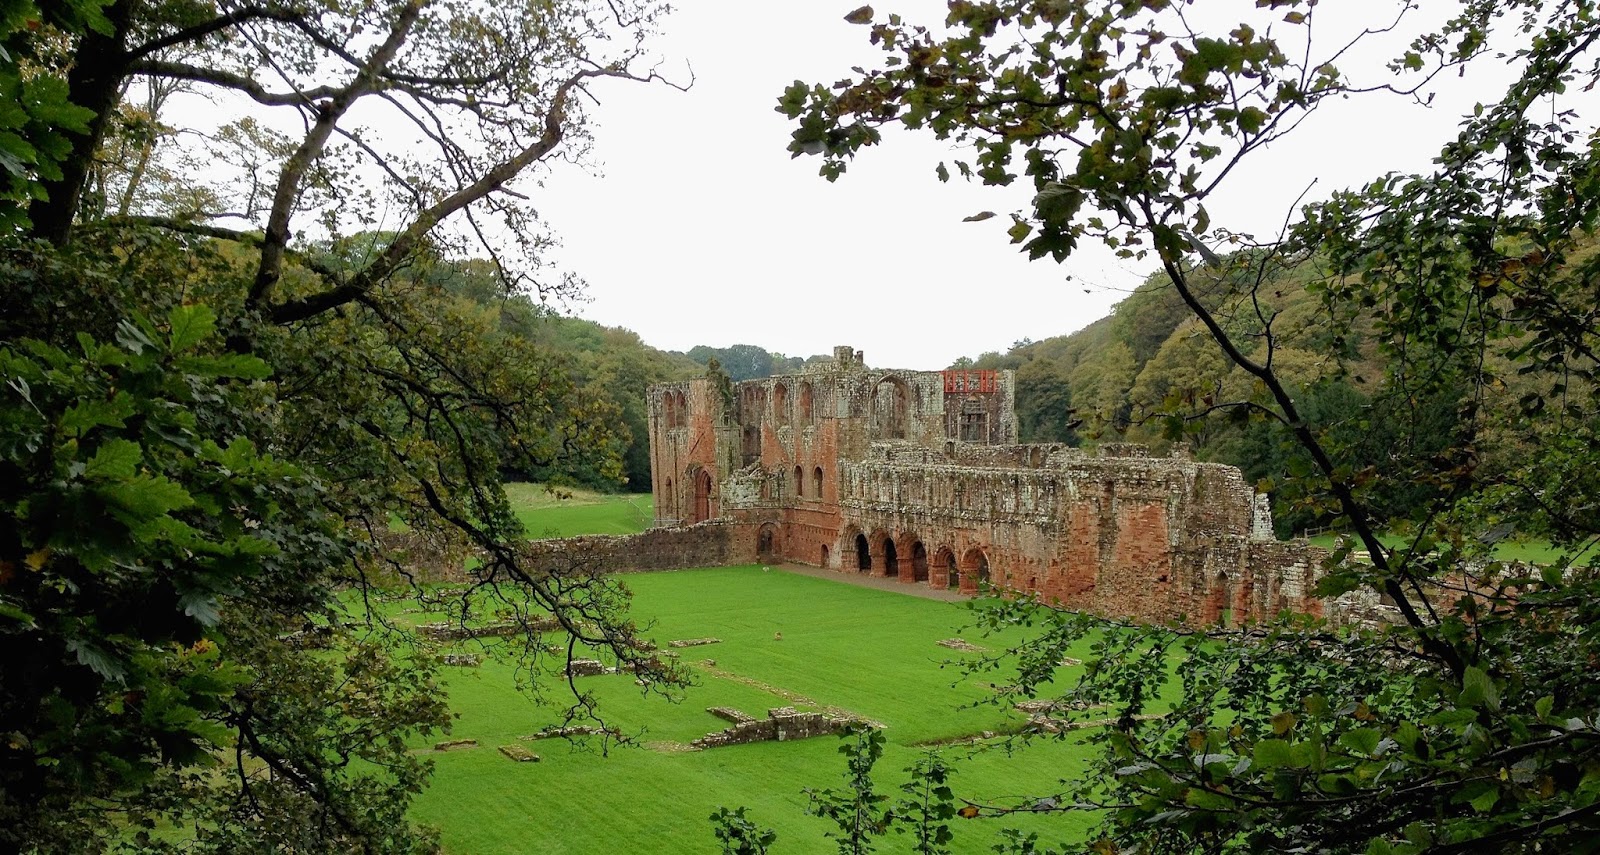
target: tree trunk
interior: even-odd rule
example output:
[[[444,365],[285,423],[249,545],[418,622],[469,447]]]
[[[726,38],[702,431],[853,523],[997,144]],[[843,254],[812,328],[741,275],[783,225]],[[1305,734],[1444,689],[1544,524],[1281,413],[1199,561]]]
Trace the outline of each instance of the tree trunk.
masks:
[[[70,102],[93,111],[87,134],[67,133],[72,142],[72,152],[61,165],[62,178],[41,182],[47,198],[33,202],[29,208],[33,236],[60,246],[68,242],[92,163],[117,103],[128,64],[124,42],[130,17],[131,0],[117,0],[104,11],[114,30],[110,36],[90,30],[79,41],[68,77]]]

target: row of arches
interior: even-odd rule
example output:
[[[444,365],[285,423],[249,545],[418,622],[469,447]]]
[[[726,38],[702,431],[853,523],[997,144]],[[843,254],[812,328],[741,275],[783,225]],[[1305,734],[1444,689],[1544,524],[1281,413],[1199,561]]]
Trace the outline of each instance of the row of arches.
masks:
[[[794,494],[796,498],[809,498],[820,501],[823,492],[824,474],[822,467],[814,467],[809,478],[809,493],[808,489],[808,480],[804,468],[800,466],[795,466],[793,472],[793,482]]]
[[[680,390],[668,390],[662,396],[662,421],[667,429],[685,427],[687,419],[687,401],[685,393]]]
[[[925,583],[954,590],[976,591],[980,585],[991,581],[988,554],[980,547],[974,546],[960,553],[950,546],[941,546],[931,551],[915,533],[904,533],[897,539],[886,531],[863,532],[852,526],[846,530],[841,540],[841,548],[848,550],[842,557],[843,569],[915,583]],[[821,557],[825,566],[828,554],[825,546]]]
[[[808,382],[800,382],[793,404],[794,408],[791,413],[790,388],[782,381],[773,384],[771,388],[772,415],[774,421],[781,424],[795,419],[803,423],[811,423],[814,418],[814,394],[812,385]],[[753,383],[743,386],[740,395],[740,422],[746,424],[758,423],[764,418],[767,402],[767,388],[762,385]]]
[[[703,522],[712,518],[712,500],[713,484],[710,472],[702,467],[693,466],[684,475],[692,490],[688,506],[682,510],[687,514],[681,514],[678,505],[678,495],[673,477],[666,478],[660,497],[663,506],[658,506],[656,516],[660,519],[691,523]]]

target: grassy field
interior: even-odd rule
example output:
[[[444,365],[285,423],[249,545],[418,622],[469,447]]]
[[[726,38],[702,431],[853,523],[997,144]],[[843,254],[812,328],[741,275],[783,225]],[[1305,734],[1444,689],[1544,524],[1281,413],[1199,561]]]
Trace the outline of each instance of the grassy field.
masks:
[[[718,806],[748,806],[752,819],[779,832],[774,854],[834,852],[824,821],[805,815],[805,787],[839,787],[845,766],[835,737],[684,752],[681,744],[727,725],[704,709],[727,705],[761,718],[772,706],[837,707],[883,723],[888,744],[876,776],[881,790],[894,793],[925,743],[1018,726],[1022,714],[978,702],[993,694],[987,680],[965,679],[946,661],[963,655],[935,643],[958,634],[994,650],[1005,639],[980,639],[964,628],[970,613],[958,606],[755,566],[630,575],[637,616],[655,621],[649,635],[660,641],[711,636],[722,642],[681,651],[698,679],[680,703],[645,696],[629,675],[582,678],[579,687],[596,693],[612,723],[641,734],[642,747],[613,748],[606,757],[559,740],[519,742],[519,738],[559,720],[559,712],[515,692],[513,666],[489,661],[479,668],[449,670],[449,690],[459,718],[452,738],[477,738],[480,747],[433,754],[437,775],[413,811],[418,820],[440,827],[449,853],[694,853],[715,851],[708,817]],[[1053,792],[1056,782],[1082,768],[1081,749],[1073,742],[1040,742],[1015,755],[946,748],[946,759],[960,760],[954,786],[960,795],[977,800]],[[1082,834],[1084,817],[1016,815],[1003,819],[958,820],[958,852],[988,852],[1001,826],[1036,830],[1053,843]],[[511,742],[542,755],[540,763],[512,763],[495,749]],[[885,841],[886,852],[904,848],[903,839]]]
[[[1504,541],[1496,545],[1494,551],[1495,557],[1503,561],[1515,561],[1542,565],[1556,562],[1568,554],[1568,550],[1559,549],[1542,540],[1527,539]],[[1600,546],[1591,546],[1578,554],[1575,564],[1588,564],[1600,559]],[[1329,533],[1310,538],[1312,544],[1330,549],[1335,547],[1338,535]],[[1380,535],[1380,541],[1390,548],[1403,547],[1410,541],[1406,538],[1394,535]]]
[[[563,490],[560,494],[552,493],[542,485],[527,483],[507,484],[506,493],[529,536],[536,539],[564,537],[591,534],[628,534],[640,532],[649,527],[653,519],[653,497],[649,494],[605,494],[582,490]]]

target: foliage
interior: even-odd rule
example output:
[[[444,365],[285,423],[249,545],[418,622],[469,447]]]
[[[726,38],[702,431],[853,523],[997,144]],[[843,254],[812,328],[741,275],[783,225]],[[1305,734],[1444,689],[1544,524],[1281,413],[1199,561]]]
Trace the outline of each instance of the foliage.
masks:
[[[1095,357],[1078,359],[1067,381],[1074,406],[1113,431],[1205,440],[1210,417],[1235,422],[1212,438],[1276,451],[1300,512],[1348,531],[1317,589],[1327,598],[1352,593],[1392,605],[1395,624],[1375,631],[1289,619],[1229,637],[1171,630],[1106,635],[1067,701],[1112,704],[1120,724],[1095,738],[1104,751],[1100,772],[1074,785],[1066,810],[1102,810],[1096,851],[1255,852],[1591,851],[1600,807],[1600,741],[1594,738],[1595,687],[1575,680],[1600,654],[1591,626],[1600,588],[1592,565],[1531,568],[1492,561],[1486,541],[1497,527],[1549,538],[1575,551],[1600,537],[1594,459],[1600,415],[1596,369],[1595,228],[1600,199],[1593,130],[1568,106],[1568,90],[1592,87],[1599,27],[1590,4],[1461,2],[1442,24],[1417,23],[1410,4],[1346,42],[1326,44],[1316,3],[1263,2],[1233,18],[1168,3],[953,2],[941,32],[865,8],[850,16],[885,53],[882,64],[829,87],[795,83],[778,104],[796,123],[790,151],[821,155],[831,181],[891,123],[967,145],[952,172],[994,186],[1030,181],[1035,194],[1009,234],[1031,258],[1062,260],[1089,239],[1159,265],[1159,284]],[[1208,207],[1241,165],[1332,99],[1392,93],[1424,99],[1441,75],[1474,77],[1485,63],[1513,73],[1504,97],[1474,109],[1425,175],[1388,175],[1290,214],[1282,234],[1262,241],[1213,224]],[[1038,623],[1039,639],[1017,651],[1029,697],[1057,671],[1061,645],[1089,638],[1103,623],[1018,603],[993,606],[994,626]],[[1408,46],[1382,69],[1360,67],[1366,40],[1412,27]],[[1201,328],[1226,360],[1211,368],[1175,349]],[[1168,653],[1187,657],[1178,674],[1161,664]],[[1405,536],[1398,547],[1377,537],[1385,529]]]
[[[592,378],[448,286],[452,266],[476,241],[495,293],[568,294],[578,283],[542,268],[551,238],[533,221],[528,179],[550,157],[582,157],[588,128],[579,99],[596,80],[651,80],[630,70],[658,10],[653,4],[578,0],[498,6],[452,0],[367,3],[24,2],[4,4],[0,85],[19,106],[0,110],[0,357],[7,385],[0,393],[0,627],[9,655],[0,672],[0,848],[34,851],[429,851],[434,839],[406,818],[431,765],[406,749],[447,722],[429,654],[400,644],[383,621],[340,595],[413,570],[390,546],[392,526],[447,553],[477,553],[477,594],[456,601],[453,617],[471,626],[481,606],[527,620],[549,613],[569,639],[643,665],[621,585],[591,566],[534,564],[499,480],[508,471],[613,483],[621,476],[619,412],[595,386],[640,382],[622,370]],[[213,99],[216,109],[161,116],[159,106],[185,93]],[[550,656],[533,631],[515,653],[531,674]],[[677,685],[673,670],[644,667],[655,692]],[[204,125],[216,114],[240,117],[221,129]],[[596,714],[581,692],[574,716]]]
[[[745,817],[746,808],[741,807],[731,811],[724,807],[720,807],[710,817],[717,838],[720,844],[723,855],[766,855],[768,848],[776,839],[776,833],[771,829],[760,827]]]
[[[836,841],[840,855],[860,855],[874,851],[873,839],[885,833],[893,815],[886,795],[876,792],[872,778],[872,769],[881,757],[885,739],[878,728],[863,724],[850,727],[841,736],[843,743],[838,750],[847,758],[846,785],[845,790],[823,789],[806,791],[810,801],[809,811],[832,822],[838,830],[828,834]]]
[[[4,524],[0,534],[0,634],[10,655],[0,665],[0,728],[8,737],[0,756],[0,805],[6,842],[85,852],[105,833],[103,813],[114,804],[133,829],[186,815],[206,819],[208,841],[226,851],[248,839],[385,840],[384,848],[399,852],[425,843],[401,818],[426,766],[405,753],[398,737],[443,726],[445,719],[425,663],[399,670],[377,647],[357,645],[338,661],[312,662],[293,654],[282,636],[310,621],[337,623],[325,596],[348,562],[351,548],[324,486],[297,466],[258,450],[270,437],[268,367],[260,358],[223,351],[211,309],[180,305],[159,325],[137,315],[119,325],[114,344],[81,333],[71,350],[28,338],[0,351],[8,388],[0,413]],[[238,750],[303,785],[241,767],[236,778],[217,774],[225,752]],[[340,775],[333,764],[360,757],[388,773]],[[273,803],[292,812],[259,826]],[[363,691],[365,711],[353,709],[346,691]]]

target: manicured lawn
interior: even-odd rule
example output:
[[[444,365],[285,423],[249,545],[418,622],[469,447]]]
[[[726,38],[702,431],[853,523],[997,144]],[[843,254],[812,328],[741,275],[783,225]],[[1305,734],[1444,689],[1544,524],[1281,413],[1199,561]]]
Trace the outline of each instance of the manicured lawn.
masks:
[[[695,853],[716,851],[708,816],[719,806],[747,806],[752,819],[779,832],[774,854],[834,852],[824,821],[806,816],[804,788],[840,786],[844,764],[836,737],[685,752],[672,746],[727,726],[704,708],[727,705],[761,718],[771,706],[815,707],[792,697],[846,710],[886,724],[887,751],[877,767],[879,790],[894,793],[925,742],[1017,727],[1021,713],[977,703],[990,696],[989,677],[966,679],[946,661],[968,656],[935,644],[956,635],[995,650],[1004,643],[964,629],[970,614],[964,607],[756,567],[629,575],[637,617],[655,621],[650,635],[663,644],[672,639],[717,636],[721,643],[678,651],[699,678],[680,703],[645,696],[629,675],[580,678],[578,687],[594,692],[612,723],[640,736],[643,747],[614,748],[605,756],[555,740],[520,743],[544,758],[538,763],[512,763],[495,750],[560,719],[555,706],[540,706],[515,691],[513,665],[491,661],[479,668],[449,670],[452,706],[460,715],[452,738],[476,738],[480,748],[434,754],[435,780],[414,809],[416,819],[439,827],[449,853]],[[1084,768],[1076,742],[1040,742],[1017,755],[946,748],[947,759],[958,759],[957,794],[977,800],[1053,792],[1057,781]],[[1015,815],[1002,819],[958,820],[957,852],[988,852],[1002,826],[1037,830],[1053,844],[1080,834],[1088,821],[1080,817]],[[880,851],[902,851],[906,838],[885,840]],[[553,687],[548,700],[564,703],[561,687]],[[788,700],[762,687],[791,693]]]
[[[1569,554],[1569,550],[1558,549],[1545,540],[1527,539],[1503,541],[1495,545],[1494,556],[1503,561],[1515,561],[1541,565],[1554,563]],[[1579,553],[1574,563],[1581,566],[1600,559],[1600,547],[1592,546]],[[1312,544],[1331,549],[1336,545],[1338,535],[1329,533],[1310,538]],[[1403,547],[1409,543],[1409,539],[1399,536],[1385,534],[1378,539],[1390,548]]]
[[[604,494],[581,490],[568,490],[559,495],[552,495],[542,484],[514,483],[506,486],[507,496],[530,537],[536,539],[595,534],[633,534],[648,528],[653,520],[653,497],[649,494]]]

